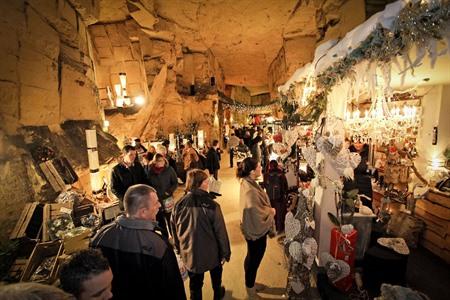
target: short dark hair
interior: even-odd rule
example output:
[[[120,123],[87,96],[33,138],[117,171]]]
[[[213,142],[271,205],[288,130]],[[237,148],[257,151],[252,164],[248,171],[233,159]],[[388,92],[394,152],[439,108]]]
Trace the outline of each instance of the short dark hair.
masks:
[[[141,142],[140,138],[136,138],[135,140],[134,138],[134,142],[139,142],[140,143]]]
[[[269,163],[269,169],[274,169],[278,168],[278,162],[275,160],[271,160]]]
[[[219,143],[219,141],[217,140],[213,140],[212,145],[214,147],[218,145]]]
[[[71,259],[62,265],[60,272],[60,284],[62,289],[67,292],[72,294],[78,298],[83,291],[83,283],[88,280],[93,276],[97,275],[109,270],[110,268],[108,260],[103,256],[99,250],[91,249],[85,249],[87,250],[82,250],[72,255]]]
[[[136,214],[140,208],[145,207],[147,203],[148,199],[150,193],[158,194],[154,188],[144,184],[138,184],[132,186],[128,188],[124,196],[124,201],[123,199],[124,204],[125,212],[132,216]]]
[[[249,157],[247,157],[238,165],[237,172],[236,174],[238,178],[243,178],[249,176],[251,172],[257,168],[258,162],[256,159]]]
[[[125,145],[122,149],[123,154],[126,154],[130,152],[130,151],[134,151],[135,149],[135,147],[131,145]]]

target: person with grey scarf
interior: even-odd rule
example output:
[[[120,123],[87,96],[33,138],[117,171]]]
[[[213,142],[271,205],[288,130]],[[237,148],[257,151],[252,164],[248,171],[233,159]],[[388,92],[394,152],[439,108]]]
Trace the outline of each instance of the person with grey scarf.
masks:
[[[244,261],[245,283],[248,295],[250,299],[260,299],[256,292],[260,285],[255,286],[257,271],[264,255],[267,241],[267,235],[273,236],[275,232],[275,224],[274,219],[275,213],[275,209],[271,207],[269,197],[260,185],[255,180],[262,175],[261,169],[261,164],[253,158],[245,158],[238,167],[237,173],[237,177],[241,179],[240,190],[240,207],[242,212],[241,219],[241,229],[246,240],[247,244],[247,254]]]

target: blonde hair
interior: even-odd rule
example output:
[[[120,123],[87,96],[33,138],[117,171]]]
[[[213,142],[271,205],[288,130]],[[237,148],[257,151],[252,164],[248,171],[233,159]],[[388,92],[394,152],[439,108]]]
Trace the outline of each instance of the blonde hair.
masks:
[[[156,153],[157,153],[161,154],[165,156],[167,153],[167,148],[162,144],[158,144],[156,147]]]

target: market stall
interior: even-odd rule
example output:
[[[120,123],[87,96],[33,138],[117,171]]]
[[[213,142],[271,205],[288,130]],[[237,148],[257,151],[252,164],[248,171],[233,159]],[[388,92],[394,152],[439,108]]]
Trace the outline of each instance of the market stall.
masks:
[[[343,39],[326,41],[316,49],[314,60],[300,69],[279,89],[286,118],[292,124],[311,122],[315,123],[314,145],[301,148],[309,165],[314,169],[316,176],[308,188],[300,187],[300,194],[313,203],[318,265],[324,268],[329,281],[340,290],[348,293],[352,288],[355,275],[355,254],[365,262],[364,279],[389,283],[402,283],[409,251],[420,243],[448,262],[448,249],[432,243],[429,232],[419,241],[419,235],[424,226],[423,215],[432,211],[431,206],[423,206],[424,195],[430,188],[434,194],[435,182],[449,172],[442,168],[445,160],[442,155],[448,144],[450,129],[444,113],[450,109],[448,98],[450,94],[450,48],[449,3],[445,1],[397,1],[386,6],[385,10],[376,14],[347,34]],[[291,296],[301,298],[307,294],[307,280],[298,266],[292,238],[284,241],[292,260],[288,288]],[[385,255],[400,266],[396,282],[387,278],[376,278],[369,272],[370,266],[381,255]],[[360,191],[346,189],[348,182],[357,182],[360,176],[367,178],[370,189],[367,196]],[[360,241],[368,234],[372,233],[375,243],[368,246],[368,240]],[[376,239],[378,234],[389,234],[400,239]],[[388,265],[378,264],[384,271],[379,274],[390,272]],[[414,214],[414,203],[418,199],[418,206],[420,214]],[[378,219],[377,228],[371,229],[372,219]],[[359,174],[361,160],[366,173]],[[376,182],[371,182],[370,177],[376,171]],[[304,234],[306,229],[299,227],[297,234]],[[296,219],[301,220],[301,211],[297,210]],[[439,211],[446,211],[447,206],[441,204]],[[299,281],[306,288],[298,290]],[[367,143],[367,152],[360,151]],[[448,234],[438,230],[441,237]],[[354,151],[348,143],[354,143]],[[363,221],[356,219],[365,216]]]

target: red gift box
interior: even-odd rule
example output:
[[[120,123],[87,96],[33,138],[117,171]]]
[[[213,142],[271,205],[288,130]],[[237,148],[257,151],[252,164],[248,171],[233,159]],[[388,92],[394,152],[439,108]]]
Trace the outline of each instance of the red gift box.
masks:
[[[353,282],[354,265],[356,252],[357,232],[354,228],[349,234],[344,234],[339,230],[337,228],[333,228],[331,232],[330,253],[335,259],[342,260],[348,263],[350,267],[351,271],[349,275],[337,281],[333,284],[340,290],[345,292],[351,289]]]

